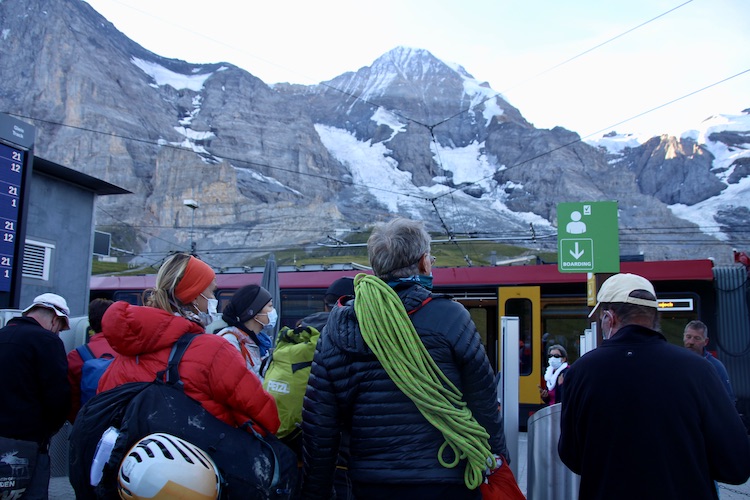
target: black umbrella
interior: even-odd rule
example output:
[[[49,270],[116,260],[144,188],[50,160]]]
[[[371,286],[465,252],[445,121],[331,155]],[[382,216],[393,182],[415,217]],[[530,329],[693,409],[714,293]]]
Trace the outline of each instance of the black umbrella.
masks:
[[[268,332],[272,337],[274,344],[280,327],[281,317],[281,299],[278,276],[277,266],[274,254],[271,253],[266,261],[261,283],[261,286],[267,290],[271,295],[274,306],[279,316],[279,318],[272,332]]]

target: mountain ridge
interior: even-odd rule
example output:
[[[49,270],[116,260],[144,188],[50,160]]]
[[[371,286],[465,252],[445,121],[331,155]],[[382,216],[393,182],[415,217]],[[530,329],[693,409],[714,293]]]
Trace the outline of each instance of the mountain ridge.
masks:
[[[671,206],[717,200],[723,191],[748,181],[746,130],[723,130],[710,136],[740,154],[723,167],[714,167],[715,153],[696,138],[657,138],[615,151],[583,142],[577,133],[560,128],[536,129],[509,102],[459,65],[444,63],[425,50],[397,46],[368,65],[316,85],[268,84],[230,63],[193,64],[159,56],[132,42],[82,0],[0,3],[4,36],[0,44],[13,61],[0,70],[0,77],[14,82],[0,90],[0,109],[32,120],[39,130],[36,154],[134,191],[126,200],[111,196],[98,200],[97,225],[115,232],[119,246],[149,259],[190,247],[189,213],[182,205],[183,198],[199,199],[195,230],[198,251],[222,265],[240,265],[252,255],[285,245],[310,245],[343,228],[359,228],[398,214],[423,219],[432,231],[454,236],[512,237],[531,248],[552,248],[555,242],[533,237],[555,232],[556,202],[615,199],[620,202],[621,254],[643,253],[650,260],[704,256],[730,258],[732,245],[747,244],[747,236],[736,233],[748,204],[715,208],[722,216],[711,225],[723,241],[703,233],[694,223],[676,216]],[[669,228],[640,238],[638,230]],[[9,67],[24,69],[15,78]]]

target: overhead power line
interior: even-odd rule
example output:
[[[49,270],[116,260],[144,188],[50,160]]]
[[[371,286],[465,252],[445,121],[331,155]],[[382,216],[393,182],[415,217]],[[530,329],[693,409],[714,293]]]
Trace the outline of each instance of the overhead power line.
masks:
[[[244,166],[266,169],[322,179],[326,181],[394,194],[423,200],[431,204],[448,235],[453,236],[452,230],[445,222],[435,202],[439,198],[452,195],[493,177],[494,174],[449,190],[443,194],[431,197],[413,193],[396,191],[378,186],[370,186],[345,179],[331,177],[312,173],[300,172],[295,169],[244,159],[226,157],[222,159]],[[688,0],[654,17],[608,39],[549,68],[518,84],[522,84],[548,73],[602,47],[691,3],[693,0]],[[491,99],[502,96],[502,92],[497,92],[453,115],[432,124],[424,123],[406,116],[397,110],[388,111],[403,119],[428,129],[436,147],[437,164],[443,168],[438,141],[434,133],[434,128],[462,114],[467,113]],[[20,117],[54,125],[68,127],[94,133],[102,134],[161,147],[168,147],[190,153],[194,152],[179,146],[161,143],[151,140],[125,136],[116,133],[106,132],[10,113]],[[601,130],[584,136],[587,138],[606,130],[610,130],[617,126],[683,99],[748,72],[749,69],[732,76],[633,116]],[[508,170],[521,166],[529,162],[584,140],[578,139],[541,153],[506,168]],[[325,83],[319,85],[361,101],[371,106],[387,108],[359,96]],[[189,32],[237,50],[242,50],[196,32],[179,26]],[[154,235],[149,236],[167,241]],[[138,10],[147,16],[151,14]],[[169,21],[161,19],[162,21],[175,25]],[[132,228],[141,227],[131,225]]]

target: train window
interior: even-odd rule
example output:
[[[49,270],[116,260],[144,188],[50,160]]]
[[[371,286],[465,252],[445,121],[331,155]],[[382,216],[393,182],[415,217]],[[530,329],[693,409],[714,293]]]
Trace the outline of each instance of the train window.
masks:
[[[138,291],[117,291],[113,293],[113,301],[124,301],[134,305],[142,305],[142,292]]]
[[[486,350],[487,346],[487,310],[480,307],[474,307],[468,310],[470,315],[471,315],[471,319],[476,327],[480,337],[482,337],[482,345],[483,343]]]
[[[589,326],[589,322],[587,318],[588,310],[584,302],[574,304],[546,304],[542,310],[542,358],[542,368],[545,369],[547,360],[546,355],[548,347],[557,344],[564,347],[568,355],[568,364],[578,359],[580,337]]]
[[[486,297],[488,296],[476,297],[464,297],[456,300],[466,308],[480,335],[480,337],[493,370],[497,370],[497,301],[494,296]]]
[[[667,301],[674,304],[691,305],[688,307],[678,307],[672,308],[660,307],[660,320],[661,332],[670,343],[683,347],[683,333],[686,324],[693,320],[699,319],[698,314],[700,299],[697,294],[687,294],[673,293],[668,295],[671,300]],[[687,300],[680,300],[678,299],[692,298],[692,302]],[[661,303],[666,301],[660,298]],[[661,294],[660,296],[667,294]]]
[[[324,311],[324,300],[325,290],[299,290],[297,291],[286,291],[281,294],[281,326],[287,326],[294,328],[298,321],[311,314]]]
[[[488,327],[487,310],[484,308],[469,308],[469,311],[471,318],[475,325],[480,335],[482,342],[485,346],[485,350],[489,352],[489,346],[487,345],[488,339]]]
[[[287,327],[294,328],[299,320],[313,313],[324,311],[324,290],[297,290],[295,291],[286,291],[281,294],[281,304],[279,308],[281,316],[280,321],[280,327],[289,326]],[[223,311],[224,307],[228,304],[234,294],[234,290],[221,290],[216,293],[216,297],[219,301],[218,310]]]
[[[229,303],[235,292],[235,290],[215,290],[215,297],[218,301],[217,310],[220,314]]]
[[[533,369],[532,362],[533,345],[532,336],[532,301],[524,298],[508,299],[505,305],[505,316],[519,317],[519,364],[519,375],[530,375]]]

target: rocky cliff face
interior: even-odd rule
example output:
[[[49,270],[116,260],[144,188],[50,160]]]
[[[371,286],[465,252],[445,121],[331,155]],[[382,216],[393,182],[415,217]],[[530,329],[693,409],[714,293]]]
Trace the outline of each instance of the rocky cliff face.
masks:
[[[395,48],[370,65],[314,86],[280,84],[272,87],[229,63],[198,65],[160,57],[130,41],[82,0],[0,2],[0,82],[0,108],[37,126],[36,154],[128,189],[135,194],[100,198],[97,223],[120,232],[136,253],[154,256],[189,247],[192,213],[181,204],[184,198],[194,198],[202,204],[194,219],[199,251],[220,265],[242,265],[249,256],[278,246],[319,241],[336,229],[366,225],[398,214],[424,219],[431,229],[452,236],[467,234],[501,238],[516,234],[520,243],[530,234],[530,222],[539,234],[554,235],[556,222],[555,205],[563,201],[617,200],[620,204],[621,253],[644,253],[647,258],[705,257],[729,252],[724,243],[697,230],[694,224],[675,216],[669,205],[691,206],[713,200],[732,184],[740,186],[750,175],[750,161],[745,155],[717,168],[714,154],[697,139],[656,138],[616,153],[581,142],[577,133],[560,128],[537,130],[511,105],[460,67],[449,66],[422,49]],[[716,223],[730,229],[747,218],[748,204],[717,208]],[[746,148],[749,132],[723,130],[710,139],[734,149]],[[693,228],[694,247],[678,246],[657,228]]]

